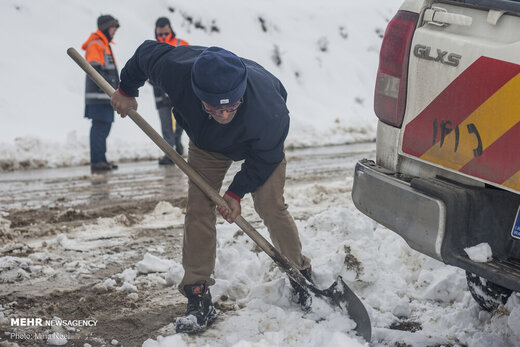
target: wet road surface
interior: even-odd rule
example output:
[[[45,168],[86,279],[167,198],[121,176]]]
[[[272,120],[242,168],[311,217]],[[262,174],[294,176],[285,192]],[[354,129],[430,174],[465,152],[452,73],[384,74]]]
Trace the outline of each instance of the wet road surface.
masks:
[[[5,213],[9,211],[45,208],[64,209],[74,207],[101,207],[131,202],[151,200],[158,201],[185,197],[187,192],[187,176],[176,166],[159,166],[156,161],[145,161],[143,162],[119,163],[119,169],[109,173],[91,175],[88,166],[19,171],[0,174],[0,212]],[[356,161],[362,158],[375,158],[375,143],[361,143],[349,145],[288,150],[286,154],[288,160],[287,173],[287,183],[336,179],[340,177],[351,177]],[[228,172],[223,187],[227,186],[236,172],[240,167],[240,163],[234,163]]]

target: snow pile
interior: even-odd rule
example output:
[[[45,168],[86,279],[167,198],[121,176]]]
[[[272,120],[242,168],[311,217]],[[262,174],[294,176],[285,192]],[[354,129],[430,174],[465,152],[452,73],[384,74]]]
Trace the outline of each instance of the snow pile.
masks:
[[[441,263],[412,250],[400,237],[375,223],[351,207],[346,208],[330,208],[304,221],[297,221],[305,254],[312,259],[313,277],[318,287],[325,288],[331,285],[338,275],[342,275],[346,282],[362,299],[369,312],[373,327],[373,345],[381,345],[406,343],[414,346],[461,343],[473,346],[499,346],[514,345],[514,341],[519,341],[514,332],[518,325],[517,315],[520,311],[520,299],[515,295],[507,302],[505,315],[490,315],[480,311],[467,289],[464,271]],[[265,253],[259,251],[252,241],[235,226],[226,223],[217,225],[218,248],[214,277],[216,282],[211,291],[214,300],[219,306],[231,308],[231,312],[221,312],[222,316],[208,332],[198,336],[176,335],[148,339],[142,346],[177,346],[200,345],[223,346],[350,346],[367,345],[354,334],[354,323],[346,314],[337,311],[319,298],[314,297],[313,311],[304,315],[293,299],[292,290],[286,277]],[[174,262],[166,276],[168,285],[178,284],[182,278],[182,266]],[[267,230],[263,228],[258,230],[264,237],[268,238]]]
[[[121,287],[117,287],[116,290],[119,291],[126,292],[135,293],[138,291],[136,286],[128,282],[124,282],[122,286]]]
[[[268,345],[314,346],[318,344],[356,346],[364,344],[353,335],[354,322],[345,314],[337,311],[319,298],[314,298],[313,312],[304,316],[298,305],[293,302],[292,291],[286,278],[264,252],[257,253],[251,240],[233,225],[222,224],[217,227],[218,245],[215,272],[216,284],[210,288],[214,299],[224,305],[236,304],[240,309],[215,326],[221,337],[217,340],[201,337],[196,339],[197,344],[240,346],[249,346],[253,344]],[[313,258],[313,266],[317,284],[321,287],[329,286],[339,274],[346,274],[351,271],[344,262],[347,256],[344,245],[349,241],[362,240],[360,229],[369,226],[372,230],[375,225],[366,218],[366,225],[360,222],[358,227],[351,227],[341,221],[338,216],[355,218],[363,223],[364,218],[357,214],[351,215],[346,209],[336,209],[327,213],[320,214],[304,225],[299,225],[302,235],[302,243],[311,245],[304,252]],[[165,338],[161,337],[156,341],[149,339],[143,346],[156,346],[181,345],[179,336],[170,336]],[[267,230],[259,229],[260,233],[267,237]],[[358,244],[354,242],[351,248],[357,250]],[[338,237],[345,240],[338,243]],[[237,326],[241,327],[238,332]]]
[[[175,286],[179,284],[180,284],[184,275],[184,270],[181,264],[178,263],[174,261],[172,261],[165,277],[166,284],[170,286]]]
[[[53,167],[84,165],[89,163],[89,145],[88,138],[78,139],[74,130],[66,134],[66,139],[61,143],[54,140],[44,140],[34,135],[29,135],[14,138],[13,144],[3,143],[0,147],[0,169],[5,170],[14,170],[28,168]]]
[[[46,251],[42,252],[38,252],[32,253],[28,256],[32,261],[37,262],[46,262],[54,256],[50,253]]]
[[[147,252],[141,261],[137,262],[135,268],[129,268],[120,273],[113,275],[112,278],[108,278],[96,285],[96,289],[102,291],[106,291],[114,289],[121,292],[138,293],[138,285],[149,286],[154,283],[163,286],[167,285],[169,286],[180,283],[183,273],[182,266],[173,260],[162,259]],[[136,297],[129,293],[129,300],[136,300]],[[118,281],[121,285],[117,287]]]
[[[169,202],[161,201],[156,206],[151,214],[145,216],[143,220],[140,224],[140,226],[153,229],[154,228],[163,228],[171,226],[178,226],[184,224],[184,216],[183,212],[180,208],[172,206]]]
[[[133,269],[125,269],[122,273],[118,274],[117,274],[114,276],[125,282],[133,282],[135,279],[138,273],[138,271]]]
[[[137,272],[147,274],[145,273],[158,272],[167,272],[172,264],[172,262],[168,260],[165,260],[148,253],[146,253],[143,260],[137,263],[136,266]]]
[[[472,247],[464,248],[464,250],[468,256],[472,261],[477,262],[483,263],[488,262],[492,260],[492,250],[489,244],[487,243],[482,243]]]
[[[424,289],[422,294],[424,299],[433,300],[449,304],[457,300],[462,300],[466,286],[466,281],[465,277],[461,276],[461,270],[457,268],[438,263],[441,266],[437,266],[421,273],[417,281],[422,284]]]
[[[32,264],[32,260],[26,257],[22,257],[4,256],[5,257],[0,257],[0,269],[3,271],[18,268],[23,268],[28,269],[29,265]]]
[[[507,320],[507,324],[513,333],[520,341],[520,293],[515,293],[509,300],[507,304],[506,303],[506,308],[510,310],[510,314]]]
[[[120,70],[141,42],[151,38],[155,21],[159,16],[168,16],[178,36],[196,45],[225,47],[244,57],[257,61],[281,80],[288,91],[288,104],[292,119],[287,146],[311,146],[373,140],[375,136],[376,120],[371,109],[380,46],[384,29],[402,1],[398,0],[385,1],[367,0],[361,2],[294,0],[283,1],[269,0],[251,3],[238,0],[181,2],[156,0],[144,2],[136,0],[114,1],[93,0],[86,4],[80,0],[67,1],[49,0],[43,3],[26,0],[0,2],[0,31],[8,32],[17,26],[18,35],[4,35],[4,45],[17,52],[16,59],[9,55],[0,56],[4,79],[10,83],[2,91],[0,98],[0,112],[2,119],[0,130],[0,171],[29,168],[83,165],[89,163],[89,139],[90,121],[83,118],[85,73],[66,55],[66,49],[72,46],[82,53],[80,46],[94,29],[97,16],[102,13],[112,13],[121,23],[113,48]],[[108,140],[108,159],[118,161],[160,158],[161,152],[130,119],[117,117]],[[139,112],[156,130],[160,127],[151,87],[147,84],[140,90]],[[56,16],[56,8],[60,9],[60,21],[48,21]],[[31,45],[27,45],[20,37],[31,37]]]
[[[95,224],[85,224],[76,228],[74,233],[60,234],[51,242],[53,244],[64,249],[79,251],[93,250],[111,245],[114,246],[123,244],[125,241],[125,235],[131,223],[124,213],[111,218],[98,218]]]
[[[152,214],[157,217],[163,215],[167,215],[176,213],[178,210],[178,208],[174,207],[169,203],[164,201],[160,201],[156,206]]]
[[[106,279],[103,283],[103,287],[104,285],[105,290],[107,290],[111,289],[115,287],[117,283],[115,280],[108,278],[110,279]]]
[[[66,234],[58,234],[54,242],[54,243],[64,249],[71,250],[82,251],[96,249],[102,246],[106,246],[108,244],[115,245],[123,243],[123,240],[117,238],[107,239],[100,239],[99,236],[105,234],[105,237],[107,237],[109,233],[115,232],[120,232],[123,230],[118,230],[118,228],[106,229],[106,226],[101,226],[97,225],[89,228],[89,230],[93,232],[90,234],[81,234],[77,235],[73,238],[69,238]],[[104,233],[105,229],[108,232]]]
[[[7,283],[30,278],[31,276],[31,270],[32,260],[26,257],[21,257],[5,256],[0,258],[0,283],[7,282]]]
[[[285,345],[296,346],[313,346],[320,344],[335,346],[361,346],[366,345],[353,335],[355,324],[347,315],[334,309],[327,303],[315,297],[312,314],[303,315],[299,306],[293,302],[292,291],[286,278],[265,253],[256,251],[253,242],[235,226],[226,223],[217,225],[218,245],[215,272],[216,284],[210,288],[214,300],[222,305],[235,305],[237,310],[218,323],[215,329],[220,337],[216,339],[213,335],[196,337],[190,343],[217,346]],[[350,228],[341,222],[331,234],[322,230],[322,239],[317,237],[316,225],[323,225],[330,217],[344,216],[350,214],[345,209],[339,209],[328,215],[319,215],[312,222],[299,226],[302,231],[302,238],[313,239],[311,250],[306,250],[306,254],[318,254],[326,248],[335,249],[337,254],[331,262],[327,255],[313,259],[313,264],[316,274],[321,274],[315,279],[322,287],[330,285],[339,273],[343,273],[346,267],[343,263],[345,256],[343,242],[338,250],[338,235],[350,240]],[[142,346],[160,346],[183,345],[187,342],[186,337],[175,335],[146,341]],[[182,278],[182,266],[176,263],[171,265],[167,275],[167,284],[178,284]],[[354,235],[365,226],[362,222],[359,228],[353,227]],[[267,237],[267,229],[259,229],[260,233]],[[367,223],[373,230],[374,224],[367,219]],[[144,257],[150,260],[150,254]]]

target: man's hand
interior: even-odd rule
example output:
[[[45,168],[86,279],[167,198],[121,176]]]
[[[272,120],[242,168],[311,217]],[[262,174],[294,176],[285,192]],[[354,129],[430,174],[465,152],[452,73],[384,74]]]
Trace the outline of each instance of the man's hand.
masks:
[[[230,223],[233,223],[234,221],[241,212],[241,205],[239,201],[232,197],[227,194],[226,193],[223,197],[230,209],[229,211],[225,206],[220,205],[216,207],[218,208],[217,209],[224,219]]]
[[[116,112],[123,117],[127,115],[130,108],[137,110],[138,104],[135,98],[133,97],[124,96],[119,90],[116,90],[114,94],[112,95],[111,100],[111,105]]]

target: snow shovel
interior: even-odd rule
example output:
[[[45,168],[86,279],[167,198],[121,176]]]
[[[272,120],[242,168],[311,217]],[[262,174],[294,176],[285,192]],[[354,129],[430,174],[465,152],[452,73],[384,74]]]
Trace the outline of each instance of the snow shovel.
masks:
[[[293,280],[316,295],[325,299],[335,306],[347,311],[350,317],[356,324],[356,332],[367,341],[371,341],[371,326],[368,314],[361,301],[340,277],[327,289],[323,290],[306,280],[294,264],[277,250],[240,215],[235,220],[236,224],[268,255],[272,258],[277,265]],[[192,168],[188,164],[139,114],[136,110],[130,108],[128,115],[147,135],[215,204],[229,207],[224,199]],[[107,95],[111,96],[116,90],[73,48],[68,48],[67,53]]]

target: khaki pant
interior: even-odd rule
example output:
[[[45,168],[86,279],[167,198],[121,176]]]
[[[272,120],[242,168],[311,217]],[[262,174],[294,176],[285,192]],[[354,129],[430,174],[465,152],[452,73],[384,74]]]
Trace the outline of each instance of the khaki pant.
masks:
[[[187,209],[185,220],[182,261],[185,272],[183,280],[179,285],[180,292],[184,294],[183,286],[187,285],[204,283],[211,285],[216,282],[210,277],[214,270],[216,253],[216,206],[190,179],[189,183]],[[264,184],[257,189],[252,195],[255,209],[268,229],[272,241],[277,250],[294,262],[301,270],[309,267],[310,263],[309,259],[301,254],[301,244],[296,225],[285,204],[283,194],[285,181],[286,163],[285,157],[284,159]],[[219,191],[226,173],[232,163],[230,159],[219,153],[205,151],[198,148],[190,140],[188,155],[188,162],[198,173],[202,175],[213,188]]]

